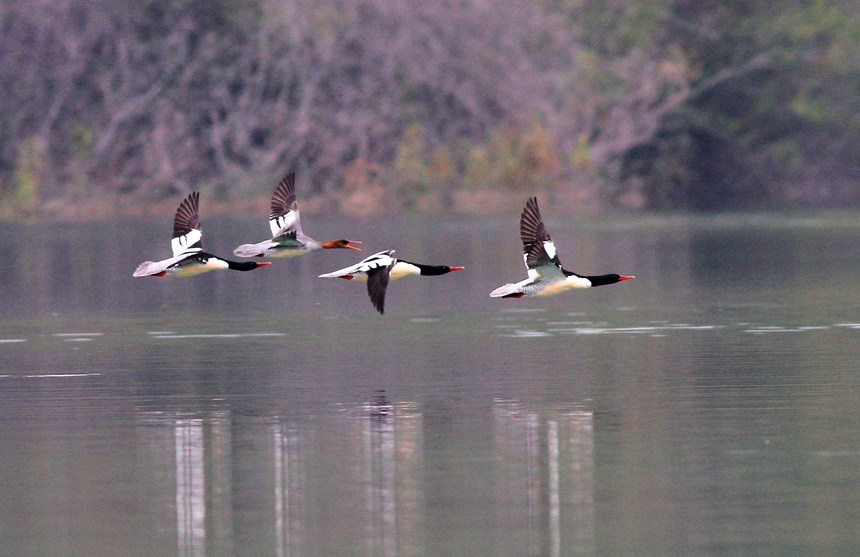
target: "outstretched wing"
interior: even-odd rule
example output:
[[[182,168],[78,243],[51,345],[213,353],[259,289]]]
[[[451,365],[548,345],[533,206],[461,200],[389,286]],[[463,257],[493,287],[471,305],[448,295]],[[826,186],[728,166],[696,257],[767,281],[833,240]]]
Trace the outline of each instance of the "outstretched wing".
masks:
[[[540,214],[536,197],[532,197],[527,202],[521,216],[520,229],[525,265],[529,271],[535,271],[540,274],[552,271],[554,267],[561,271],[561,264],[556,252],[555,246],[545,226]]]
[[[199,192],[192,192],[180,204],[175,213],[173,228],[173,233],[171,244],[173,255],[176,256],[191,251],[202,251],[202,235],[199,217]]]
[[[374,254],[351,266],[329,273],[319,275],[320,278],[338,278],[347,275],[369,275],[373,271],[380,268],[385,268],[397,262],[392,256],[395,250],[386,250]]]
[[[295,172],[290,172],[281,180],[272,195],[271,200],[269,222],[273,237],[289,235],[294,239],[297,232],[301,233],[301,228],[295,190]]]
[[[391,270],[396,263],[396,259],[388,265],[376,267],[368,271],[367,289],[371,302],[380,314],[384,314],[384,309],[385,297]]]

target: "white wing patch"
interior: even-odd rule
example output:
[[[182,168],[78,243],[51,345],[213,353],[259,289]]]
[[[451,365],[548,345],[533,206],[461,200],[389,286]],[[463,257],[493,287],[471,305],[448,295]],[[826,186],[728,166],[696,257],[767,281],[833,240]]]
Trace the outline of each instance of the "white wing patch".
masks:
[[[201,248],[189,248],[202,240],[202,232],[198,229],[193,229],[181,236],[176,237],[171,240],[171,246],[174,257],[187,252],[192,252],[201,251]]]
[[[291,230],[300,230],[299,212],[297,211],[291,211],[284,215],[269,220],[272,236],[276,237],[285,232]]]
[[[543,241],[543,247],[550,259],[555,259],[557,254],[554,242],[550,241]]]
[[[392,250],[380,252],[370,256],[356,264],[330,273],[319,275],[320,278],[336,278],[348,275],[365,275],[370,271],[377,268],[390,265],[394,260],[391,256],[394,252]]]

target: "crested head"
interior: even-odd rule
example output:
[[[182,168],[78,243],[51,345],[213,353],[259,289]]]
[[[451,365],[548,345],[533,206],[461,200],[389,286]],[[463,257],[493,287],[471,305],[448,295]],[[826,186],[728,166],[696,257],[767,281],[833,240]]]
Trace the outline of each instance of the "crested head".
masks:
[[[359,241],[355,241],[344,239],[337,239],[332,241],[322,242],[320,245],[325,249],[349,249],[357,251],[361,251],[361,248],[357,247],[351,244],[359,244],[363,243]]]

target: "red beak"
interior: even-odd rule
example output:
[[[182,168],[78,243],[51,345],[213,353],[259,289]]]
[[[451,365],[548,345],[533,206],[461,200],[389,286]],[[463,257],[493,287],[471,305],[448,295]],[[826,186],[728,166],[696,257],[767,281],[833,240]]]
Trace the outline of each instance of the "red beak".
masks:
[[[619,281],[630,280],[635,279],[635,276],[628,276],[620,275],[619,277]]]

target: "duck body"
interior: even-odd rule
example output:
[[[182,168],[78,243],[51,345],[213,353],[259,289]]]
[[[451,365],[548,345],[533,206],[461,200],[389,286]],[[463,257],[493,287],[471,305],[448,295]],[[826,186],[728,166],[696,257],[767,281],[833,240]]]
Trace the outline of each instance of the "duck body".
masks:
[[[322,245],[308,238],[309,241],[304,241],[298,238],[288,238],[275,238],[254,244],[244,244],[237,247],[234,251],[234,255],[242,257],[260,257],[283,258],[294,257],[318,250],[323,249]]]
[[[540,296],[550,296],[571,290],[589,288],[606,284],[611,284],[636,277],[618,275],[582,276],[574,274],[561,278],[552,277],[548,278],[544,275],[528,278],[516,283],[509,283],[494,290],[490,293],[490,297],[514,298]]]
[[[159,277],[170,276],[178,276],[183,277],[192,276],[215,270],[227,269],[241,271],[247,271],[270,264],[270,262],[237,262],[221,258],[203,250],[202,235],[199,218],[199,192],[192,192],[178,207],[174,217],[174,229],[171,245],[173,256],[162,261],[146,261],[140,264],[133,273],[133,277],[155,276]]]
[[[223,259],[203,251],[188,253],[157,262],[145,262],[138,266],[133,275],[134,277],[147,276],[168,276],[187,277],[202,274],[210,271],[228,269],[242,271],[249,271],[261,266],[269,265],[271,262],[236,262]]]
[[[380,314],[384,314],[384,305],[387,286],[390,281],[409,276],[438,276],[465,268],[461,266],[428,265],[411,262],[395,258],[393,249],[379,252],[368,257],[356,264],[330,273],[319,275],[320,278],[337,278],[367,282],[367,290],[372,303]]]
[[[521,239],[523,246],[523,256],[528,275],[523,281],[503,285],[490,292],[490,297],[513,298],[555,295],[569,290],[589,288],[634,279],[634,276],[614,274],[596,275],[581,275],[568,270],[562,266],[557,254],[555,246],[541,218],[536,198],[532,197],[527,202],[521,215],[520,228]]]
[[[352,245],[360,242],[343,239],[339,239],[326,242],[319,242],[305,235],[302,231],[295,189],[295,173],[289,172],[279,183],[271,197],[269,223],[272,235],[271,239],[252,244],[243,244],[234,249],[233,254],[242,257],[266,257],[283,258],[297,256],[324,249],[349,249],[361,251],[358,247]]]
[[[397,261],[393,256],[394,250],[386,250],[374,254],[353,265],[332,272],[319,275],[319,278],[339,278],[349,280],[356,280],[360,282],[367,282],[371,276],[384,270],[386,276],[386,280],[390,280],[390,269],[395,265]]]

